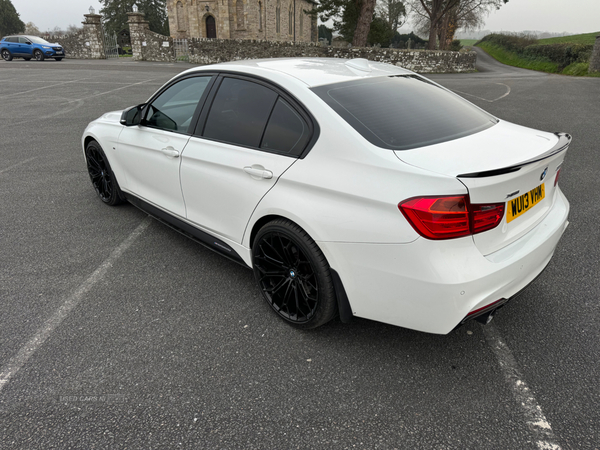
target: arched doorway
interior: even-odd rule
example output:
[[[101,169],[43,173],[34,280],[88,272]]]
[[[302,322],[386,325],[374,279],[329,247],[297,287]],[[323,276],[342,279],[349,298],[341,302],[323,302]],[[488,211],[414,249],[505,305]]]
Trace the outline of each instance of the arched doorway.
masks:
[[[213,16],[207,16],[206,21],[206,28],[207,38],[215,38],[217,37],[216,32],[216,27],[215,20]]]

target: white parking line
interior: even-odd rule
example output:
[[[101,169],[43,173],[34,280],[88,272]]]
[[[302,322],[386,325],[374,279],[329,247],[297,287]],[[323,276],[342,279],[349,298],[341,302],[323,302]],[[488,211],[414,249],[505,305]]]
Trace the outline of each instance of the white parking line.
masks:
[[[512,391],[516,401],[520,405],[528,425],[534,436],[537,445],[540,450],[561,450],[553,431],[542,410],[530,389],[523,380],[523,377],[510,349],[503,340],[498,330],[493,323],[483,326],[483,333],[487,342],[493,350],[502,370],[504,376]]]
[[[501,85],[506,87],[507,88],[507,92],[501,96],[495,99],[491,100],[476,96],[476,95],[471,94],[453,89],[453,91],[461,94],[473,97],[486,102],[492,103],[501,99],[509,95],[511,91],[511,88],[507,85],[503,83],[496,83],[497,85]]]
[[[37,332],[2,369],[0,373],[0,392],[9,381],[25,364],[29,359],[44,343],[49,338],[52,333],[81,301],[86,293],[99,281],[102,279],[115,262],[133,243],[147,228],[151,222],[150,217],[146,217],[142,222],[109,256],[74,292],[45,323]]]
[[[103,92],[79,99],[77,99],[69,100],[69,104],[71,102],[75,102],[85,100],[99,96],[107,94],[124,89],[125,89],[132,86],[143,84],[144,84],[155,80],[159,78],[153,78],[155,79],[150,79],[139,82],[126,85],[109,91]]]
[[[16,96],[36,91],[49,89],[54,87],[61,86],[67,84],[79,82],[84,80],[86,79],[81,79],[77,80],[73,80],[60,83],[48,86],[45,86],[21,92],[19,92],[11,94],[4,95],[3,98],[7,98]]]
[[[20,162],[13,165],[0,170],[0,174],[4,173],[13,169],[14,168],[27,163],[37,158],[35,157],[33,157],[28,159],[20,161]]]

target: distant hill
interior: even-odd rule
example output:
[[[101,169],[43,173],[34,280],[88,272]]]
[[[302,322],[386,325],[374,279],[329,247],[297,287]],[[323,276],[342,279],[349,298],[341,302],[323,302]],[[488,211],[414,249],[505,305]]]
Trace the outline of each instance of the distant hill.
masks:
[[[544,39],[539,39],[537,44],[557,44],[561,43],[580,44],[585,44],[592,45],[595,43],[596,37],[600,35],[600,30],[599,32],[587,33],[585,34],[571,35],[563,37],[555,37]]]
[[[456,39],[473,39],[480,40],[485,36],[491,34],[522,34],[531,35],[539,39],[543,39],[561,37],[573,35],[575,33],[563,32],[555,33],[551,32],[535,30],[525,30],[521,32],[515,32],[517,33],[501,31],[481,30],[476,31],[460,31],[456,33]]]

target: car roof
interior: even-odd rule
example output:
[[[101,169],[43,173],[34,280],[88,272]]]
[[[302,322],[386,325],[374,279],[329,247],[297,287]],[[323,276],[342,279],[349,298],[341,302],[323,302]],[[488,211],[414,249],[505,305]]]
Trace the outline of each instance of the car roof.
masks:
[[[17,35],[8,35],[3,37],[2,39],[8,38],[11,37],[22,37],[27,38],[36,37],[38,36],[25,35],[19,34]]]
[[[191,71],[221,70],[226,71],[244,72],[268,77],[269,73],[278,72],[298,79],[310,87],[371,77],[412,74],[413,72],[394,65],[370,61],[360,58],[352,59],[330,58],[274,58],[272,59],[241,60],[222,63],[191,69]]]

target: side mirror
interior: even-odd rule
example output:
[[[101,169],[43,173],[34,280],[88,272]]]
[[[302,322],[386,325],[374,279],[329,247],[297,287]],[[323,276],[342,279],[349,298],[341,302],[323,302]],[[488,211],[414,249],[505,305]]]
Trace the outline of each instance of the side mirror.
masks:
[[[141,124],[142,111],[146,104],[141,104],[136,106],[131,107],[123,111],[120,121],[121,124],[125,126],[132,126]]]
[[[28,45],[32,45],[33,44],[29,41],[24,42]]]

